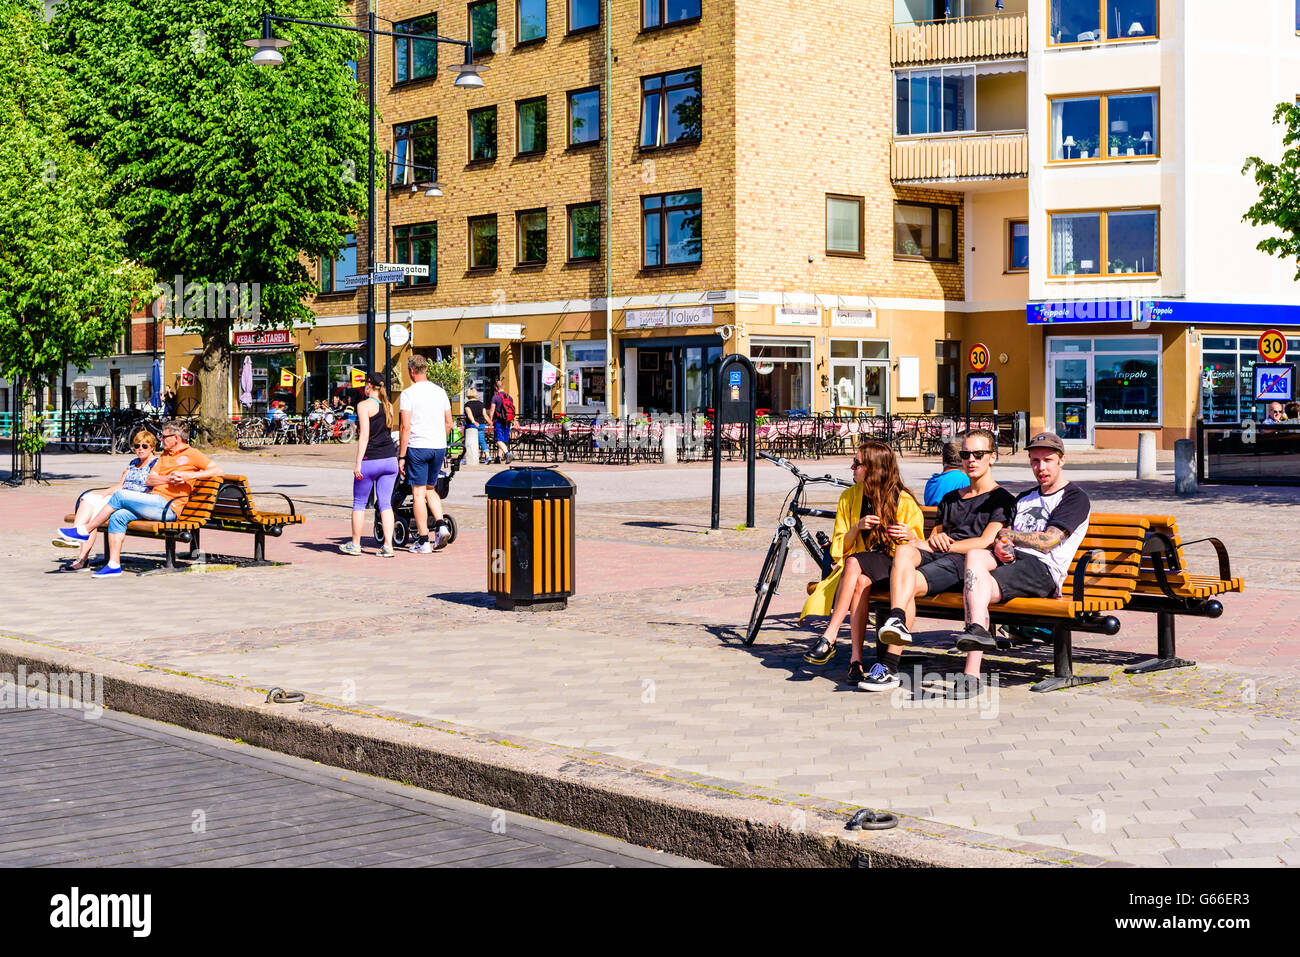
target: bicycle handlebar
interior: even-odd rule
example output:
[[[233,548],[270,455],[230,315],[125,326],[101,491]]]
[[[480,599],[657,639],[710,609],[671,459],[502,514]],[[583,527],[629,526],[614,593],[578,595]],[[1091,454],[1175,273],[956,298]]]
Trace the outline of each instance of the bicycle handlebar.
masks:
[[[843,488],[848,488],[852,484],[835,478],[828,474],[820,477],[809,476],[802,472],[792,463],[783,457],[774,456],[766,452],[758,452],[757,455],[789,471],[804,483],[824,483],[836,485]]]

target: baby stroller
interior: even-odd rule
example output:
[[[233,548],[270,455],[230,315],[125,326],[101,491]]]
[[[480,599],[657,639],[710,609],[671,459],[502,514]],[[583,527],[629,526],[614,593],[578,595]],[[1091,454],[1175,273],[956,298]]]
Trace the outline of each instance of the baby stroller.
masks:
[[[393,544],[395,548],[405,546],[419,532],[414,516],[414,505],[410,484],[400,475],[395,485],[391,502],[394,513]],[[447,452],[440,472],[433,487],[440,499],[445,499],[449,493],[450,481],[464,462],[464,434],[457,428],[449,435]],[[458,529],[454,516],[444,511],[444,518],[450,535],[447,544],[455,543]],[[378,511],[376,510],[373,527],[374,539],[379,542],[383,542],[383,528]],[[374,492],[368,507],[374,507]]]

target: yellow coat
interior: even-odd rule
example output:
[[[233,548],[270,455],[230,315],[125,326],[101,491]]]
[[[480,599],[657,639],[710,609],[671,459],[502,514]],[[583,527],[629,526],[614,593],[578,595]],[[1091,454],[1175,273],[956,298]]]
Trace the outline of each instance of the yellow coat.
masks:
[[[835,597],[844,567],[844,541],[849,529],[860,517],[864,486],[856,482],[851,488],[845,490],[839,498],[830,549],[832,559],[837,563],[832,574],[819,583],[802,608],[800,620],[809,615],[829,616],[833,610]],[[899,496],[896,522],[909,526],[915,538],[923,537],[923,514],[919,505],[910,494],[905,493]],[[865,551],[863,536],[859,535],[848,551],[849,555]],[[893,554],[895,546],[891,540],[888,553]]]

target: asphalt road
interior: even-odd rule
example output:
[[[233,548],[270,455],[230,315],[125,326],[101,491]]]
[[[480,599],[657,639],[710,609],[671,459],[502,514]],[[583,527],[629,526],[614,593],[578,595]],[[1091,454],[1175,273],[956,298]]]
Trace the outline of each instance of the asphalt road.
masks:
[[[0,867],[378,867],[649,867],[702,866],[687,860],[574,829],[138,718],[106,711],[92,721],[76,710],[0,709],[0,751],[4,756],[0,788]]]

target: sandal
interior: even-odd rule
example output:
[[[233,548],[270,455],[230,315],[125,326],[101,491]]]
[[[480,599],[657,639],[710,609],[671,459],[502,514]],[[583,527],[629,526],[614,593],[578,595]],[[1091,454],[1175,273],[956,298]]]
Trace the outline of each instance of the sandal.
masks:
[[[863,667],[861,661],[851,661],[849,665],[847,674],[845,678],[845,683],[850,685],[855,686],[865,678]]]
[[[339,545],[339,550],[345,554],[353,556],[361,556],[363,553],[362,549],[351,542],[347,542]]]
[[[833,659],[837,652],[836,645],[832,642],[823,637],[814,650],[804,655],[804,660],[808,663],[816,665],[824,665]]]

